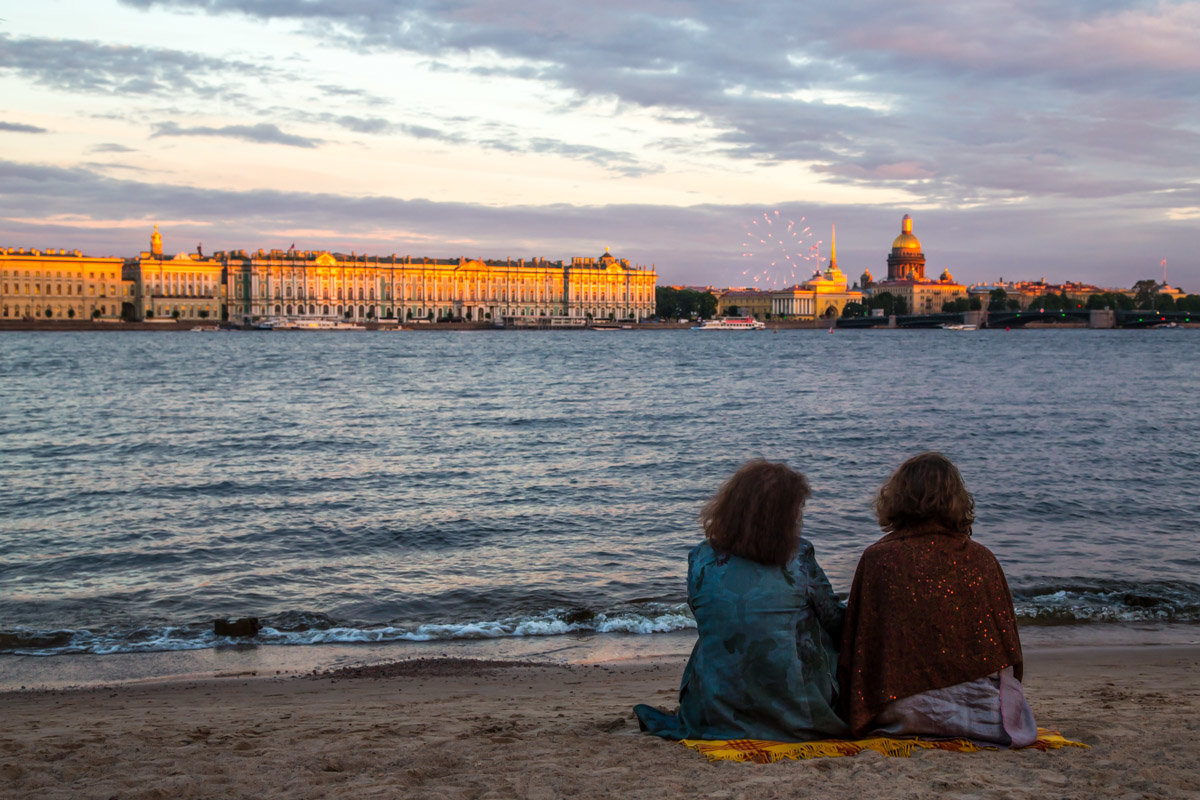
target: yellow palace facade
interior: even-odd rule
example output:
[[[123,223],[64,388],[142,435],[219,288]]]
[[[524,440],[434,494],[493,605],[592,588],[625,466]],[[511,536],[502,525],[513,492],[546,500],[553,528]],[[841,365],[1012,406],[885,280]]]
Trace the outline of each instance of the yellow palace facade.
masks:
[[[131,286],[123,279],[122,270],[124,262],[123,258],[83,256],[78,250],[50,250],[0,248],[0,320],[96,320],[115,321],[121,319],[124,304],[130,300]]]
[[[163,256],[162,241],[156,225],[152,235],[150,251],[140,253],[137,259],[130,259],[126,264],[125,277],[133,286],[134,303],[128,314],[131,319],[148,320],[168,320],[172,319],[221,321],[223,315],[224,291],[224,266],[218,259],[203,257],[199,254],[180,253],[172,258]]]
[[[562,317],[601,320],[640,320],[654,314],[656,274],[652,268],[634,267],[606,252],[599,258],[575,258],[568,264],[536,258],[531,260],[419,259],[409,257],[330,254],[326,252],[261,250],[251,256],[244,251],[213,254],[224,270],[227,320],[247,325],[267,319],[347,321],[453,319],[500,322]]]
[[[162,238],[155,225],[149,249],[130,259],[87,257],[76,251],[0,249],[0,320],[63,320],[200,321],[254,324],[265,320],[351,322],[456,319],[503,324],[554,324],[572,321],[640,321],[655,314],[656,272],[610,254],[553,262],[541,258],[512,260],[438,259],[289,250],[227,251],[164,255]]]

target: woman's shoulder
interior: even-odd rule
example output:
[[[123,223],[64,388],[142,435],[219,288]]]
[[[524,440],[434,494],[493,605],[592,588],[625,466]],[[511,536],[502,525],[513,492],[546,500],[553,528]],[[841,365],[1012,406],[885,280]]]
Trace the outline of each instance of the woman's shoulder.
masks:
[[[715,553],[712,547],[707,540],[703,540],[689,551],[688,559],[690,564],[703,561],[710,561],[714,559]]]
[[[897,560],[923,560],[934,554],[964,558],[976,564],[994,564],[998,566],[998,561],[990,549],[975,540],[968,534],[953,533],[948,531],[900,531],[886,534],[865,549],[860,558],[860,565],[870,568],[877,565],[883,569]]]
[[[709,542],[705,541],[692,548],[689,554],[689,567],[693,572],[711,568],[726,572],[741,574],[755,572],[778,572],[781,567],[767,565],[724,551],[714,549]]]

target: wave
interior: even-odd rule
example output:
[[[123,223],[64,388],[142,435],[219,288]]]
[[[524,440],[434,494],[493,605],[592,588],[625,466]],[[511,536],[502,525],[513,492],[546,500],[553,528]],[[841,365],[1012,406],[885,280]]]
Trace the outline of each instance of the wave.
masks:
[[[1070,625],[1094,623],[1146,624],[1200,624],[1200,586],[1185,582],[1153,582],[1141,583],[1113,580],[1077,580],[1066,584],[1032,585],[1014,591],[1014,606],[1020,623],[1035,625]]]
[[[286,646],[403,642],[431,642],[591,634],[645,635],[695,629],[696,623],[685,603],[645,599],[601,611],[583,606],[559,607],[495,618],[426,622],[413,624],[357,622],[306,611],[287,612],[261,618],[262,629],[252,640],[214,635],[211,621],[135,627],[38,629],[20,626],[0,632],[0,655],[48,656],[70,654],[108,654],[192,650],[243,645]],[[1200,585],[1183,582],[1136,583],[1127,580],[1079,580],[1014,587],[1014,605],[1020,626],[1200,624]]]
[[[551,609],[537,613],[490,620],[420,624],[412,626],[355,624],[333,620],[323,615],[299,612],[259,620],[263,627],[253,639],[217,636],[209,623],[139,629],[135,631],[89,629],[37,630],[19,627],[9,631],[0,631],[0,655],[48,656],[70,654],[93,654],[98,655],[203,649],[252,643],[256,645],[312,645],[473,640],[593,633],[632,634],[664,633],[695,628],[695,622],[686,606],[651,603],[636,608],[597,613],[585,608]]]

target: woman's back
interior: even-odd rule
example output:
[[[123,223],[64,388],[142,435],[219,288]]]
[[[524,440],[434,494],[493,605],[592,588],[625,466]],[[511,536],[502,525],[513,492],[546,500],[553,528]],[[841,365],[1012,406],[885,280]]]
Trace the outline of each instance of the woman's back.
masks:
[[[1003,744],[1026,744],[1036,737],[1036,724],[1021,690],[1022,656],[1012,599],[1002,569],[990,550],[970,538],[975,516],[974,500],[953,463],[941,453],[926,452],[906,460],[880,489],[873,503],[884,537],[864,551],[853,580],[843,633],[838,674],[847,721],[854,736],[874,729],[911,735],[960,736]]]
[[[840,675],[849,724],[856,733],[864,732],[872,717],[891,700],[980,678],[1010,666],[1021,678],[1021,650],[1011,598],[1003,573],[991,551],[966,536],[948,531],[893,532],[865,550],[855,575],[842,646]]]
[[[844,735],[846,728],[833,709],[836,692],[836,643],[844,612],[813,555],[812,545],[801,539],[798,555],[783,566],[771,566],[716,551],[706,542],[695,547],[689,555],[688,596],[698,626],[698,639],[681,681],[679,714],[673,717],[639,705],[638,714],[648,731],[673,738],[802,740]]]

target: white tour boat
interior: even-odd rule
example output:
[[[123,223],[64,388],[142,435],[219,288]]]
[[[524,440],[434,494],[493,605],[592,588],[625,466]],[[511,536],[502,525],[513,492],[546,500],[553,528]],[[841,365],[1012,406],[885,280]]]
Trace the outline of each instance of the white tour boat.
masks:
[[[692,327],[692,330],[761,330],[766,328],[764,323],[751,317],[737,318],[731,318],[727,317],[701,321],[700,325]]]

